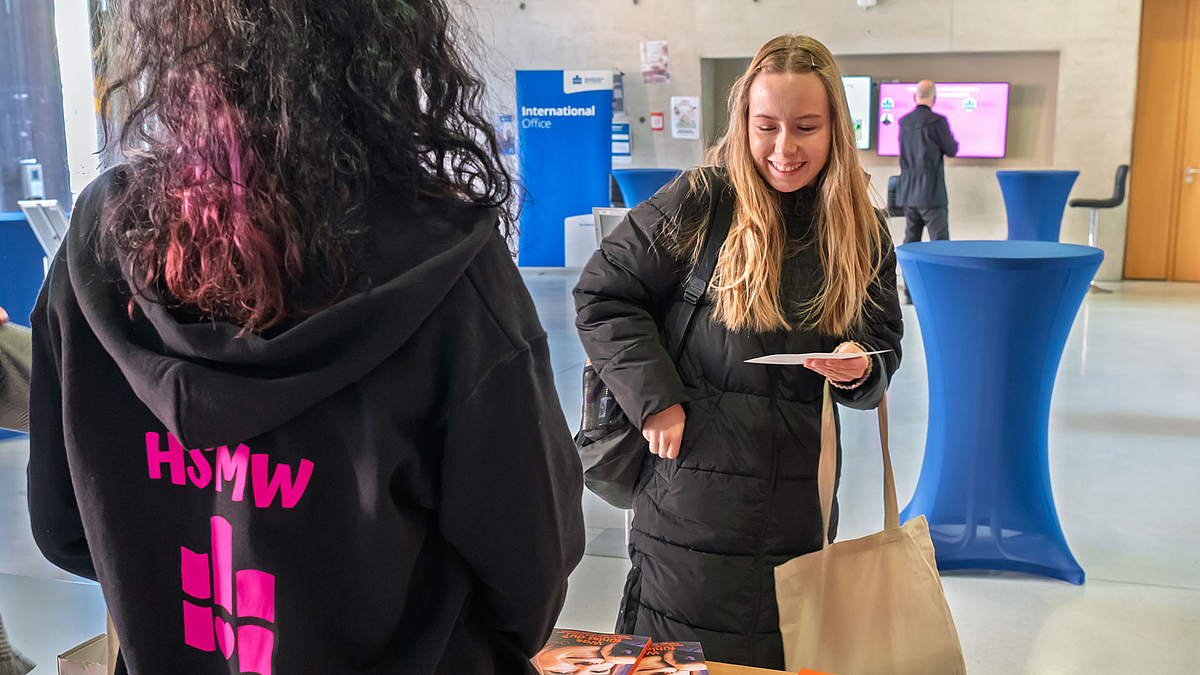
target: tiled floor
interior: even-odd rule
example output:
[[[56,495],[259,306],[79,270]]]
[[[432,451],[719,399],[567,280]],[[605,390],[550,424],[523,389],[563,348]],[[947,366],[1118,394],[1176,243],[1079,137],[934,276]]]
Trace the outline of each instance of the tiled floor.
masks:
[[[1059,371],[1051,417],[1051,473],[1060,519],[1073,552],[1089,576],[1084,586],[1014,575],[954,573],[943,578],[972,675],[1124,675],[1132,672],[1159,675],[1196,675],[1200,669],[1200,403],[1200,285],[1109,284],[1117,293],[1088,297],[1073,330]],[[102,601],[97,586],[73,581],[41,560],[29,537],[23,494],[25,442],[0,443],[0,608],[15,644],[43,664],[35,673],[53,673],[55,655],[103,629]],[[560,625],[585,629],[611,629],[628,565],[622,555],[624,515],[588,494],[585,498],[589,553],[575,573]],[[924,356],[914,312],[908,307],[904,363],[891,388],[892,450],[898,488],[902,501],[914,490],[923,452],[926,404]],[[526,278],[548,333],[561,402],[569,421],[576,423],[581,405],[579,385],[584,356],[572,329],[573,313],[569,292],[575,278],[567,274],[527,272]],[[880,464],[872,414],[849,412],[845,417],[846,471],[840,496],[845,539],[880,529]]]

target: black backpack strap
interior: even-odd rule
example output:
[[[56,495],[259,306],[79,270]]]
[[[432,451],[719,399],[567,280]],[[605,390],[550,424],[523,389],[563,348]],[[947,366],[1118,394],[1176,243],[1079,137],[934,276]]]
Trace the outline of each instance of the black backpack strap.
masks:
[[[691,329],[698,305],[706,294],[714,272],[720,250],[726,238],[733,219],[735,202],[734,196],[727,190],[723,180],[718,175],[711,175],[709,182],[710,187],[708,219],[705,228],[703,249],[694,267],[684,283],[684,293],[685,307],[678,322],[682,329],[676,333],[679,337],[673,355],[673,362],[678,362]]]

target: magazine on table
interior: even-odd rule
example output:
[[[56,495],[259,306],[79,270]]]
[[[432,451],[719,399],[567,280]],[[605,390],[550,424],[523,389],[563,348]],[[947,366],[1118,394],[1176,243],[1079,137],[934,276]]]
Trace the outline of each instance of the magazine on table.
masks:
[[[650,638],[629,635],[596,633],[576,630],[556,629],[544,648],[532,660],[535,669],[542,675],[632,675],[650,643]]]
[[[708,672],[700,642],[651,642],[633,674],[637,675],[707,675]]]
[[[531,661],[539,675],[709,675],[708,667],[700,642],[654,642],[648,637],[620,634],[610,634],[568,629],[556,629],[545,646]],[[818,671],[803,670],[798,675],[829,675]]]

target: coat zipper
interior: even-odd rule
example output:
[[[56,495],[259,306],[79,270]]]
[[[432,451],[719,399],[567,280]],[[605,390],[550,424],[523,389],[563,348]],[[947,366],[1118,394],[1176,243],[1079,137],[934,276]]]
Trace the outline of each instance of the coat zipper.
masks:
[[[753,572],[756,585],[756,599],[752,629],[748,636],[750,662],[757,663],[756,637],[759,631],[763,598],[763,591],[760,575],[764,553],[765,539],[776,488],[778,465],[778,443],[775,429],[776,395],[776,375],[773,369],[768,369],[769,387],[769,411],[771,422],[771,448],[772,456],[767,495],[764,505],[764,513],[756,547]]]

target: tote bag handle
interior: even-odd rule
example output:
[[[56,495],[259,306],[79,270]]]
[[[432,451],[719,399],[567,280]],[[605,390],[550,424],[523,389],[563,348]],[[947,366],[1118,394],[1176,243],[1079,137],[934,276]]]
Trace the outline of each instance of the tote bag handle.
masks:
[[[834,411],[830,385],[826,380],[823,395],[821,435],[821,452],[818,470],[818,485],[822,512],[823,532],[828,533],[834,495],[835,477],[836,472],[838,432],[834,417]],[[884,487],[884,529],[888,530],[900,528],[898,504],[893,471],[889,448],[888,413],[886,391],[877,409],[879,425],[880,442],[882,450]],[[823,547],[829,545],[827,535],[823,539]]]

